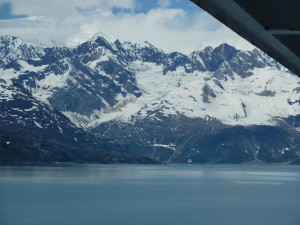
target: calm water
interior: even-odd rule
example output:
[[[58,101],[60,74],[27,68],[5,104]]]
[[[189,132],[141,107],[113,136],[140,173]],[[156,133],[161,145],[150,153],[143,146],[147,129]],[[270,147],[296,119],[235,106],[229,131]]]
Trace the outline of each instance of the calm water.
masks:
[[[0,167],[0,225],[300,225],[300,167],[295,166],[226,166],[170,165],[166,166],[96,165],[71,165],[67,166],[45,167]]]

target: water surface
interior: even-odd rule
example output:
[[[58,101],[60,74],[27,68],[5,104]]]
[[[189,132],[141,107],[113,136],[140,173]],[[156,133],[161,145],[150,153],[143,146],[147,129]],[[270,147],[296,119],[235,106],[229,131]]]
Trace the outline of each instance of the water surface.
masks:
[[[169,165],[58,165],[56,166],[48,166],[0,167],[0,225],[7,225],[300,225],[300,166],[245,166]]]

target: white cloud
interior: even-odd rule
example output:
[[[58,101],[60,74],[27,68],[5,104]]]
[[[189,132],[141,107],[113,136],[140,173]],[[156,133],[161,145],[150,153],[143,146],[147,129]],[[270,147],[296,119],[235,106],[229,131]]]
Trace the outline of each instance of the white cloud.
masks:
[[[171,6],[171,1],[169,0],[158,0],[157,3],[157,5],[163,8],[166,8]]]
[[[126,9],[134,9],[136,0],[49,0],[5,0],[0,0],[0,3],[8,2],[8,1],[12,3],[12,13],[17,14],[25,15],[23,14],[36,15],[44,15],[63,16],[61,17],[67,16],[74,15],[78,14],[78,9],[87,10],[93,9],[97,9],[108,10],[115,7]]]
[[[140,3],[139,0],[55,0],[48,1],[34,0],[12,0],[14,14],[25,14],[30,16],[25,19],[20,19],[0,22],[0,35],[5,34],[9,34],[19,36],[26,40],[33,41],[37,40],[48,43],[52,41],[60,43],[65,43],[69,45],[74,45],[86,40],[91,37],[94,33],[103,32],[120,39],[141,42],[148,40],[156,46],[167,51],[177,51],[188,53],[196,49],[203,48],[208,45],[216,46],[224,42],[231,44],[243,49],[254,48],[241,38],[224,26],[219,23],[211,16],[205,13],[200,10],[192,14],[183,9],[162,7],[154,8],[144,13],[135,13],[136,6]],[[111,10],[115,7],[127,10],[115,14]]]

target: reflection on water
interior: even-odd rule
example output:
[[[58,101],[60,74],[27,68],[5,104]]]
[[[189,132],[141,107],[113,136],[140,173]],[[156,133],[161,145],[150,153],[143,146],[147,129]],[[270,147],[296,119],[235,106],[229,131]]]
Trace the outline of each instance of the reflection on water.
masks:
[[[0,225],[53,225],[57,224],[68,225],[123,225],[137,224],[154,225],[202,225],[238,225],[300,225],[300,216],[297,210],[300,206],[300,167],[294,166],[253,166],[163,165],[91,165],[59,164],[55,166],[40,166],[0,167]]]
[[[254,185],[258,184],[277,185],[282,185],[285,183],[277,182],[267,182],[253,181],[235,181],[235,183],[242,184],[254,184]]]
[[[58,164],[54,166],[0,166],[0,179],[23,179],[30,178],[34,180],[43,179],[81,179],[85,180],[92,179],[147,179],[174,178],[197,178],[206,177],[223,179],[234,179],[239,178],[243,179],[272,180],[300,180],[300,168],[297,166],[244,166],[219,166],[215,165],[211,166],[205,165],[149,165],[100,165],[94,164],[90,165],[66,164]]]

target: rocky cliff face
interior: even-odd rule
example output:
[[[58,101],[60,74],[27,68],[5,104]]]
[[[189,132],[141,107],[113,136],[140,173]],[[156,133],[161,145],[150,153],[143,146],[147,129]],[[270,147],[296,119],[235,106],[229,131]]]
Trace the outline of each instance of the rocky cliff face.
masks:
[[[1,116],[3,130],[10,124],[26,127],[30,132],[36,130],[42,132],[59,134],[64,132],[67,143],[77,147],[84,143],[98,142],[87,131],[111,143],[117,143],[123,145],[115,148],[119,152],[147,156],[165,162],[186,162],[189,158],[196,162],[237,163],[259,160],[267,162],[289,162],[297,160],[300,150],[300,131],[299,126],[300,104],[300,83],[299,79],[269,57],[256,49],[252,51],[241,51],[224,43],[216,48],[209,47],[186,55],[177,52],[167,53],[147,42],[140,44],[129,42],[109,42],[102,37],[97,35],[86,42],[72,48],[61,47],[47,48],[32,46],[15,37],[6,36],[0,37]],[[85,142],[79,140],[78,133],[91,137]]]

